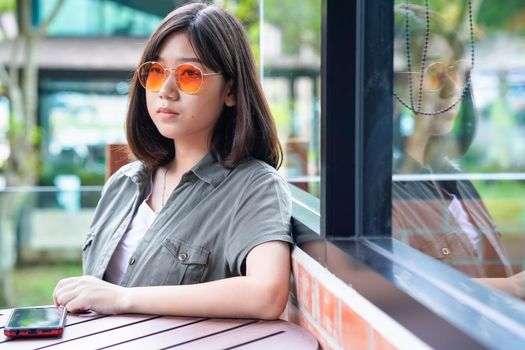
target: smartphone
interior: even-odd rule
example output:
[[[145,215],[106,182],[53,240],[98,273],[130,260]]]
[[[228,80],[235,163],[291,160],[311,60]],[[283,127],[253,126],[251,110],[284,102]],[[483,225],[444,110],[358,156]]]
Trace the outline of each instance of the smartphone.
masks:
[[[29,307],[15,308],[12,312],[9,319],[6,324],[4,330],[4,335],[8,337],[44,337],[48,336],[53,337],[59,336],[63,334],[67,313],[64,307],[46,306],[40,306],[38,307]]]

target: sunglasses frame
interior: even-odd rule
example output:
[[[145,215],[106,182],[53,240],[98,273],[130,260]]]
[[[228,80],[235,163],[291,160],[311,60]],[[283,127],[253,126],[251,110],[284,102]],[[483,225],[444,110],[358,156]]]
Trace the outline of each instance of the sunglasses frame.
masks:
[[[469,72],[470,68],[468,65],[468,61],[464,59],[456,60],[452,65],[447,65],[440,62],[434,62],[426,66],[423,71],[424,76],[427,76],[427,72],[429,68],[435,65],[441,65],[445,70],[445,74],[453,81],[456,86],[460,85],[450,74],[454,69],[457,65],[457,64],[461,62],[466,63],[467,67],[465,71],[466,74],[464,78],[467,80],[468,76],[467,72]],[[443,83],[440,83],[440,87],[435,89],[423,89],[423,92],[435,92],[441,90],[443,87]],[[401,74],[421,74],[421,71],[405,72],[398,72]]]
[[[159,92],[171,73],[173,73],[175,78],[176,83],[178,90],[187,94],[195,94],[199,92],[203,84],[205,75],[206,76],[221,75],[221,72],[212,72],[206,73],[200,68],[190,63],[183,63],[174,68],[165,67],[160,63],[156,61],[149,61],[142,63],[136,71],[137,77],[139,82],[144,89],[149,92]],[[140,72],[143,67],[148,64],[156,64],[163,68],[164,72],[164,79],[158,90],[148,89],[142,81]],[[201,80],[198,88],[193,91],[187,91],[181,88],[179,77],[176,72],[181,66],[190,66],[199,71],[201,76]]]

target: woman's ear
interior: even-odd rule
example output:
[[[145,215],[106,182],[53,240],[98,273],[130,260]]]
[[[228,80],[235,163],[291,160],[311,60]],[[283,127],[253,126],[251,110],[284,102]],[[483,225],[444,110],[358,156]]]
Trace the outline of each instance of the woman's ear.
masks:
[[[233,89],[233,81],[231,80],[227,82],[226,81],[225,92],[225,100],[224,102],[226,106],[231,107],[235,106],[236,104],[236,100]]]

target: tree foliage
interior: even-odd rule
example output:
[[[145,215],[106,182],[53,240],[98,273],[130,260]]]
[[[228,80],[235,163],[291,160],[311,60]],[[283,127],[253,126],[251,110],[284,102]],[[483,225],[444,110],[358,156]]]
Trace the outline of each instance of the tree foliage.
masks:
[[[0,83],[6,90],[10,105],[9,128],[7,136],[9,141],[10,155],[8,159],[6,173],[7,180],[9,185],[32,184],[36,183],[36,175],[39,164],[39,158],[38,145],[40,141],[40,130],[38,126],[37,106],[38,92],[38,69],[35,52],[37,43],[45,34],[47,27],[56,15],[63,4],[65,0],[58,0],[48,17],[35,28],[32,24],[31,18],[32,8],[32,1],[17,1],[14,6],[11,0],[0,3],[3,8],[17,11],[18,36],[12,40],[11,50],[8,61],[0,65]]]
[[[506,0],[503,2],[492,0],[485,0],[481,4],[477,18],[477,21],[479,25],[484,27],[491,31],[503,31],[515,34],[525,35],[525,0]]]
[[[12,11],[16,8],[16,1],[14,0],[0,0],[0,13]]]
[[[489,32],[498,32],[502,31],[513,34],[525,35],[525,0],[506,0],[503,2],[495,0],[471,0],[475,26],[478,27],[478,33]],[[439,13],[450,23],[456,28],[464,32],[464,25],[466,24],[468,11],[468,4],[467,0],[429,0],[428,2],[431,9]],[[424,6],[426,0],[409,0],[408,3]],[[396,4],[406,3],[406,0],[396,0]]]
[[[258,54],[258,49],[260,13],[259,8],[262,1],[264,21],[273,25],[281,30],[283,47],[284,52],[290,54],[294,54],[298,53],[301,46],[305,45],[313,48],[316,53],[320,53],[321,17],[321,0],[288,0],[284,1],[278,0],[223,0],[214,2],[218,5],[221,6],[240,19],[247,30],[254,51]]]
[[[297,53],[302,45],[306,45],[314,49],[315,53],[320,53],[321,17],[321,0],[290,0],[286,1],[274,0],[264,0],[265,8],[265,20],[282,30],[284,47],[282,48],[285,52],[290,54]]]

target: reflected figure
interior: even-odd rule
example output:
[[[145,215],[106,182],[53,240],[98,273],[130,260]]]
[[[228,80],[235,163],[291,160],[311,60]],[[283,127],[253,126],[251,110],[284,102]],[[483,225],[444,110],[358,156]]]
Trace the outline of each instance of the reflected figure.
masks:
[[[486,284],[520,297],[524,296],[524,273],[517,274],[509,262],[501,242],[501,235],[478,193],[471,182],[467,180],[455,162],[465,154],[473,139],[476,129],[476,115],[471,92],[469,75],[474,61],[474,51],[466,52],[453,30],[447,30],[444,20],[430,9],[415,5],[396,5],[396,42],[394,67],[395,73],[394,139],[392,199],[392,236],[416,249],[458,269]],[[472,22],[469,35],[473,36]]]

